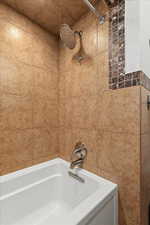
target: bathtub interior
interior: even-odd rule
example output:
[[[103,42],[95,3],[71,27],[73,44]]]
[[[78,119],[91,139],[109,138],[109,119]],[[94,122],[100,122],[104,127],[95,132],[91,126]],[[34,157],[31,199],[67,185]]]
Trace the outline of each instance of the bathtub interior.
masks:
[[[7,179],[7,175],[5,178],[5,182],[2,182],[1,189],[1,205],[3,205],[1,212],[1,219],[0,224],[3,225],[45,225],[49,224],[53,225],[58,224],[64,225],[68,216],[72,213],[75,208],[81,204],[84,200],[88,198],[94,193],[98,190],[100,184],[93,179],[91,179],[83,174],[81,176],[85,179],[85,183],[81,183],[68,175],[68,167],[61,163],[54,165],[50,167],[46,167],[41,169],[30,172],[24,175],[19,175],[16,177],[12,175],[11,179]],[[103,183],[100,185],[104,185]]]

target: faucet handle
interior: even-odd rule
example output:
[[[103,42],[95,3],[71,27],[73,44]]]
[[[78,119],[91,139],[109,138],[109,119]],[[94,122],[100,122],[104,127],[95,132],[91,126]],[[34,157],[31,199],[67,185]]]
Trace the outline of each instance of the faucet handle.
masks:
[[[77,159],[81,159],[84,160],[86,158],[87,154],[87,148],[86,148],[84,143],[80,142],[77,142],[74,149],[72,153],[71,159],[73,160],[73,157],[77,156],[76,157]]]

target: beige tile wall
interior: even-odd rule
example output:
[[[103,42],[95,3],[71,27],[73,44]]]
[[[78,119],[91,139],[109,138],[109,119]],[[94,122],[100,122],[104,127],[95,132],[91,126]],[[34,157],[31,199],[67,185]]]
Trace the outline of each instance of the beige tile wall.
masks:
[[[48,0],[44,1],[44,0],[14,0],[1,0],[1,2],[3,2],[7,4],[20,12],[28,17],[33,21],[39,24],[51,33],[56,34],[58,33],[60,25],[64,23],[66,23],[70,25],[74,24],[80,17],[88,11],[88,8],[84,2],[80,0],[54,0],[56,1]],[[98,0],[90,0],[90,2],[94,5],[97,1]]]
[[[75,25],[74,30],[83,30],[83,43],[85,51],[90,58],[81,65],[72,60],[73,55],[79,50],[79,43],[74,50],[69,50],[60,42],[59,74],[60,72],[59,85],[59,121],[60,127],[59,146],[60,156],[65,159],[70,160],[71,153],[76,142],[80,140],[87,144],[88,152],[88,156],[85,164],[85,168],[113,181],[119,184],[119,225],[140,225],[140,136],[140,87],[136,87],[121,89],[114,91],[109,90],[108,85],[108,78],[109,74],[108,67],[108,20],[104,25],[99,25],[97,19],[90,13],[85,16]],[[102,0],[99,6],[103,12],[107,15],[108,9]]]
[[[5,174],[37,163],[45,161],[57,155],[58,151],[58,43],[55,37],[47,33],[38,26],[29,21],[28,19],[16,13],[9,8],[0,4],[0,145],[1,165],[1,174]]]
[[[146,95],[150,93],[143,88],[138,87],[134,87],[112,91],[108,87],[109,77],[108,64],[108,34],[109,36],[108,9],[102,0],[99,6],[101,10],[107,17],[105,24],[99,25],[97,19],[90,13],[86,15],[74,26],[74,30],[82,30],[84,48],[90,59],[80,64],[72,60],[73,55],[79,50],[79,39],[75,50],[68,50],[61,42],[58,50],[58,43],[54,37],[47,33],[24,17],[16,13],[10,9],[0,4],[0,110],[0,136],[1,174],[5,174],[38,163],[43,162],[59,155],[66,160],[70,160],[70,156],[76,141],[80,140],[86,143],[89,151],[87,160],[85,164],[85,168],[99,175],[111,180],[119,185],[119,225],[147,225],[146,217],[147,207],[150,198],[149,193],[149,181],[147,178],[149,175],[149,136],[150,128],[149,113],[146,109]]]
[[[147,108],[147,96],[150,95],[150,91],[146,90],[145,88],[141,87],[141,208],[143,225],[147,225],[149,224],[148,219],[148,213],[149,213],[148,209],[150,202],[150,112]]]

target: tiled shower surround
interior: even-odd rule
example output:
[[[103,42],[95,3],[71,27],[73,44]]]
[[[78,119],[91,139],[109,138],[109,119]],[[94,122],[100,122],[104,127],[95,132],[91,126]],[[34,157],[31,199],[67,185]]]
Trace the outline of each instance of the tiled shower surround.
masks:
[[[85,15],[74,25],[73,30],[83,30],[83,43],[86,54],[90,57],[81,64],[71,59],[79,48],[79,40],[74,50],[68,50],[61,41],[58,47],[58,42],[54,36],[49,34],[25,18],[7,7],[0,5],[0,110],[0,143],[1,165],[1,174],[5,174],[37,163],[46,161],[57,156],[69,160],[76,141],[81,140],[87,145],[88,155],[85,168],[115,182],[119,185],[119,225],[147,225],[148,205],[150,201],[150,181],[146,178],[150,176],[149,172],[150,120],[150,113],[147,109],[147,97],[149,91],[142,87],[141,79],[144,75],[140,72],[124,75],[124,34],[122,25],[123,21],[117,18],[121,25],[110,29],[110,11],[113,10],[113,17],[116,9],[118,14],[122,16],[124,5],[123,1],[119,1],[119,5],[109,11],[107,6],[102,0],[98,6],[102,13],[106,14],[106,21],[102,26],[91,12]],[[119,39],[115,40],[114,33],[114,42],[111,46],[109,38],[117,28],[121,27]],[[129,85],[129,83],[134,84],[136,79],[136,85]],[[109,59],[113,53],[113,59]]]
[[[140,98],[140,112],[138,112],[140,115],[140,126],[139,124],[140,129],[139,134],[140,132],[140,172],[141,178],[140,183],[140,202],[139,221],[130,224],[136,224],[147,225],[149,224],[148,219],[149,215],[150,195],[150,181],[149,179],[150,175],[150,171],[149,162],[150,156],[149,152],[150,146],[150,134],[149,130],[150,124],[150,114],[147,108],[147,96],[150,95],[150,79],[141,71],[137,71],[130,73],[125,74],[125,0],[117,0],[115,7],[110,5],[109,14],[109,88],[113,90],[130,87],[137,86],[141,86],[140,93],[141,91]],[[123,221],[122,224],[129,224],[125,222],[127,221]],[[147,90],[143,89],[146,88]]]
[[[149,145],[147,135],[142,133],[142,128],[150,119],[150,115],[147,109],[147,91],[141,86],[143,81],[144,74],[140,71],[132,74],[128,74],[124,75],[124,45],[120,49],[118,43],[118,39],[113,49],[118,61],[111,61],[117,65],[117,71],[109,71],[111,53],[110,46],[110,40],[107,38],[110,34],[110,20],[107,6],[101,3],[99,6],[102,13],[107,14],[107,20],[104,25],[99,25],[97,21],[91,13],[85,16],[74,26],[74,30],[83,30],[83,42],[86,53],[91,56],[91,60],[87,60],[81,65],[71,60],[79,47],[71,51],[66,48],[60,42],[59,74],[59,123],[60,127],[59,142],[59,148],[60,156],[70,161],[70,156],[76,140],[81,140],[87,144],[89,151],[85,168],[113,181],[119,184],[119,225],[148,225],[148,208],[149,200],[148,196],[149,190],[147,183],[144,180],[149,177],[148,162],[149,157],[148,148]],[[110,75],[114,76],[116,88],[110,88]],[[120,44],[124,44],[124,36],[122,36]],[[120,34],[124,35],[122,31]]]
[[[57,155],[58,149],[58,104],[57,106],[58,98],[58,44],[57,39],[37,26],[24,17],[16,13],[11,9],[0,4],[0,147],[1,169],[1,174],[5,174],[47,160]]]

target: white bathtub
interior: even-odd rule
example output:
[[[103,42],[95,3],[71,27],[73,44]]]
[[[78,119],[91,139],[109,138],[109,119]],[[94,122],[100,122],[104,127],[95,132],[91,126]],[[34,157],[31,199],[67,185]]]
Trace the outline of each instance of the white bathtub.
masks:
[[[44,163],[0,177],[0,225],[118,225],[117,216],[117,185],[84,170],[79,171],[80,176],[85,179],[85,183],[81,183],[68,175],[69,164],[61,159],[57,158],[48,162]]]

